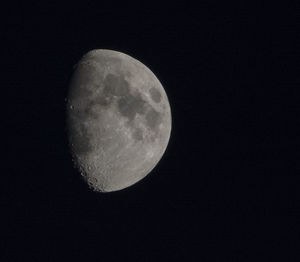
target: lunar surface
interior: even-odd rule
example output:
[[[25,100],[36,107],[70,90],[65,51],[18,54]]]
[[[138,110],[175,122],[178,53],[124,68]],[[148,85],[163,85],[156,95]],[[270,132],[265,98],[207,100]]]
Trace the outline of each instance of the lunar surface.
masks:
[[[123,53],[110,50],[99,49],[90,51],[81,58],[74,68],[74,72],[70,84],[67,102],[67,123],[70,146],[74,162],[79,169],[84,179],[95,191],[108,192],[120,190],[130,186],[144,178],[157,164],[165,152],[171,134],[171,113],[168,98],[161,84],[154,74],[143,64],[137,60]]]

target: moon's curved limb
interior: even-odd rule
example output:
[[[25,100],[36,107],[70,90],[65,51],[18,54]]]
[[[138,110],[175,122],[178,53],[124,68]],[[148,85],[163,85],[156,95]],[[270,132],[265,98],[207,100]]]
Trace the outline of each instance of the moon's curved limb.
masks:
[[[72,155],[83,176],[92,188],[98,191],[106,192],[119,190],[134,184],[146,176],[156,165],[165,151],[170,137],[171,127],[171,112],[167,96],[160,82],[148,68],[136,59],[117,51],[100,49],[91,51],[84,55],[77,65],[71,81],[68,97],[67,110],[67,122]]]

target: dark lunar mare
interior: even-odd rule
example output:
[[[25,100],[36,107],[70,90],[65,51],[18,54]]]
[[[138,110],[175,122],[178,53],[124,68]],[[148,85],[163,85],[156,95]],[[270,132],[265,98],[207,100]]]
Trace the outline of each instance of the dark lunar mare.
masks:
[[[110,105],[115,98],[113,97],[117,97],[117,101],[118,109],[121,115],[127,118],[130,122],[135,118],[136,114],[146,114],[146,119],[148,127],[153,130],[157,127],[161,120],[160,115],[150,104],[145,101],[139,93],[130,93],[130,84],[122,76],[118,76],[113,74],[108,74],[104,81],[104,86],[102,94],[96,99],[101,105],[106,106]],[[153,99],[157,102],[159,101],[161,96],[158,90],[154,91],[152,87],[151,95]],[[135,137],[141,138],[141,129],[136,133]],[[95,103],[93,100],[91,104]]]
[[[161,100],[161,95],[159,91],[156,89],[158,88],[152,87],[149,91],[152,99],[154,102],[159,103]]]
[[[69,122],[69,126],[72,131],[70,134],[70,141],[74,151],[77,155],[85,154],[92,150],[92,145],[90,141],[90,135],[87,128],[84,126],[83,121],[91,119],[98,120],[98,114],[92,109],[99,104],[104,107],[108,107],[116,98],[118,109],[121,115],[127,118],[129,122],[133,121],[137,114],[141,115],[145,114],[146,123],[149,129],[154,132],[158,132],[157,128],[161,121],[160,115],[150,104],[145,101],[139,93],[132,94],[130,91],[130,84],[123,77],[112,74],[108,74],[103,81],[103,91],[96,98],[92,98],[92,93],[85,84],[87,80],[91,79],[89,71],[84,70],[82,71],[86,74],[82,76],[82,72],[80,70],[80,78],[76,74],[72,84],[77,86],[72,91],[72,96],[81,97],[83,101],[87,101],[83,109],[73,108],[68,120]],[[161,95],[156,89],[151,88],[150,93],[153,100],[159,102]],[[136,140],[141,140],[143,137],[143,130],[135,128],[133,136]]]

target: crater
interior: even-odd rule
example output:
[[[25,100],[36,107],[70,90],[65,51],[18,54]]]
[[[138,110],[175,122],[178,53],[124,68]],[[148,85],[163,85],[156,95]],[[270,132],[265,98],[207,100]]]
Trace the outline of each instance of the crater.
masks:
[[[82,105],[78,105],[72,106],[72,109],[69,109],[70,119],[72,119],[72,121],[77,122],[79,123],[89,119],[98,119],[97,107],[96,107],[98,103],[97,102],[96,100],[87,99]]]
[[[157,88],[153,87],[149,90],[149,92],[151,97],[154,102],[159,103],[161,100],[161,94],[158,90]]]
[[[86,112],[85,114],[84,110],[79,109],[79,107],[77,105],[73,106],[72,104],[72,109],[69,109],[69,122],[71,123],[75,123],[79,121],[80,123],[86,116]]]
[[[92,150],[92,146],[90,140],[90,138],[88,132],[86,128],[83,124],[76,125],[75,123],[70,123],[70,140],[72,147],[73,152],[77,155],[80,155],[85,154],[91,151]]]

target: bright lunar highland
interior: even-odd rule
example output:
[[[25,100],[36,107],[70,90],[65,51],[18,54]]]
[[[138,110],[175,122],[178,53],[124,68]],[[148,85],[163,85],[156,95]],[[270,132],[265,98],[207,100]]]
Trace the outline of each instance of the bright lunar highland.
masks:
[[[171,134],[171,114],[169,102],[164,89],[154,74],[143,64],[130,56],[120,52],[102,49],[88,51],[75,66],[69,89],[67,101],[67,126],[71,152],[75,163],[86,181],[95,191],[106,192],[121,190],[134,184],[145,177],[157,164],[165,152]]]

